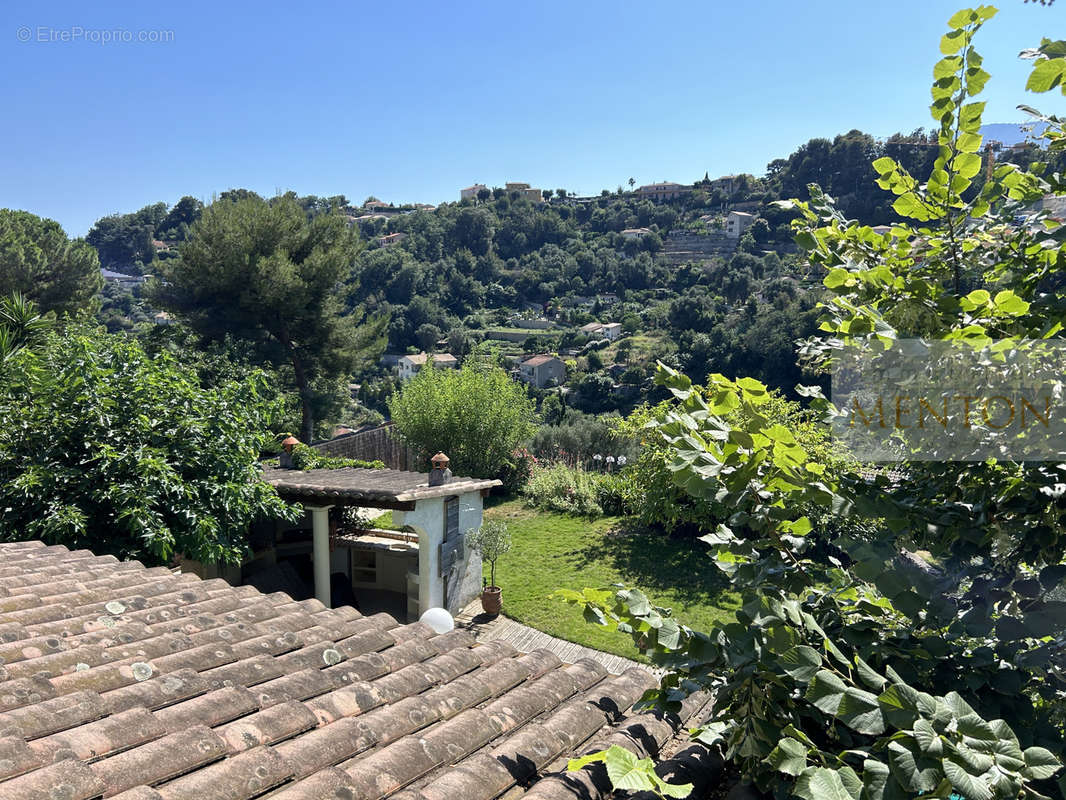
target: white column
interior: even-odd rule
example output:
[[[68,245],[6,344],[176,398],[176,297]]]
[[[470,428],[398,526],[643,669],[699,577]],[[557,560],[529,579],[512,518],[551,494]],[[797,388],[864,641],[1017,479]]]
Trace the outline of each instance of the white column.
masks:
[[[329,523],[328,512],[331,506],[309,507],[312,517],[312,539],[313,551],[312,556],[313,564],[315,597],[327,607],[331,609],[330,572],[329,530]]]
[[[419,546],[419,612],[423,613],[431,607],[440,607],[443,603],[443,583],[439,574],[439,551],[444,533],[444,523],[443,496],[418,500],[414,510],[403,512],[394,512],[393,519],[397,524],[410,526],[417,531]]]

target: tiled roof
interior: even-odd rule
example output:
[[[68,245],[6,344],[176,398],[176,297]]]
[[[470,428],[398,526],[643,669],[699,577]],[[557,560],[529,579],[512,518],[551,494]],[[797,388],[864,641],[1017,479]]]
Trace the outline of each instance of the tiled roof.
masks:
[[[566,756],[617,743],[641,755],[658,753],[684,723],[695,719],[704,701],[690,697],[678,715],[622,715],[654,681],[650,673],[638,668],[613,678],[591,660],[565,665],[547,650],[521,655],[504,643],[477,644],[463,629],[440,635],[421,623],[401,625],[387,615],[362,616],[352,608],[326,609],[320,603],[228,584],[36,542],[0,543],[0,797],[9,800],[116,798],[120,800],[217,800],[348,798],[396,798],[400,800],[491,800],[502,796],[549,800],[604,797],[607,787],[601,766],[564,774]],[[663,767],[685,779],[683,754]]]
[[[545,364],[558,359],[554,356],[549,354],[542,354],[533,356],[522,362],[522,366],[535,367]]]
[[[423,499],[460,494],[501,486],[502,482],[497,479],[479,479],[454,476],[446,483],[435,486],[428,485],[429,474],[396,470],[351,468],[302,470],[268,467],[263,470],[262,479],[277,489],[278,493],[289,499],[317,498],[327,500],[410,503]]]
[[[401,357],[416,365],[424,365],[431,357],[435,363],[457,363],[457,358],[449,353],[442,353],[428,354],[422,351],[421,353],[408,355]]]

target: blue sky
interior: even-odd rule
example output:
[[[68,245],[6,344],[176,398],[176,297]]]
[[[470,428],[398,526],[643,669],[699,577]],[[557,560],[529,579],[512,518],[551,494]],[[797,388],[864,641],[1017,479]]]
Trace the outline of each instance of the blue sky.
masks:
[[[928,88],[946,20],[962,3],[896,1],[629,2],[588,0],[510,2],[269,2],[43,2],[5,4],[0,11],[0,69],[5,76],[6,125],[0,126],[0,207],[20,208],[59,220],[71,235],[83,235],[97,217],[191,194],[206,200],[231,187],[246,187],[267,195],[291,189],[301,194],[344,195],[359,202],[371,193],[391,203],[457,200],[459,188],[478,182],[499,186],[510,180],[590,194],[628,181],[685,180],[741,171],[762,174],[771,159],[785,156],[806,140],[858,128],[879,136],[930,125]],[[1061,113],[1050,95],[1037,99],[1023,91],[1027,67],[1015,55],[1045,35],[1062,39],[1066,9],[1005,0],[977,42],[992,76],[985,122],[1021,121],[1015,106],[1024,101]],[[103,31],[170,31],[168,42],[101,42]]]

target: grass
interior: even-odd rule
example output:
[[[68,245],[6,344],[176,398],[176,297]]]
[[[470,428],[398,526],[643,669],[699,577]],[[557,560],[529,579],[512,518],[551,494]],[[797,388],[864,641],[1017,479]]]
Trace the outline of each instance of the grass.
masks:
[[[613,516],[592,521],[528,508],[522,500],[510,500],[485,510],[485,519],[505,520],[512,534],[512,550],[497,562],[496,578],[503,591],[504,613],[511,618],[562,639],[629,658],[643,660],[628,636],[584,622],[582,610],[549,596],[559,588],[607,587],[616,582],[642,589],[654,605],[671,608],[677,620],[695,629],[704,630],[713,622],[732,618],[732,611],[739,607],[739,597],[729,589],[728,581],[714,566],[701,542],[690,540],[671,540],[660,534],[632,528],[627,521]]]
[[[648,362],[653,352],[676,349],[665,334],[657,332],[645,332],[626,336],[613,343],[600,353],[605,365],[617,362],[617,353],[622,343],[628,343],[631,351],[627,361],[632,364],[639,364]]]

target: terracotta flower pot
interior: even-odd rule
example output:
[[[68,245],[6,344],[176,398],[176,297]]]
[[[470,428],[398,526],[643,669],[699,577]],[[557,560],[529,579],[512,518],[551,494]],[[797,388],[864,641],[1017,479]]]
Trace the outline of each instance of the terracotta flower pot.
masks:
[[[494,616],[499,614],[502,608],[502,599],[501,595],[502,591],[500,587],[486,587],[481,594],[481,603],[484,612]]]

